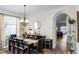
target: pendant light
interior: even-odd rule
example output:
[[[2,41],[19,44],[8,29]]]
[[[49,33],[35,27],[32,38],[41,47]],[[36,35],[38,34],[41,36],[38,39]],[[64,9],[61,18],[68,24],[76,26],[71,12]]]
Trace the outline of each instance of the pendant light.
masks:
[[[29,24],[29,20],[26,19],[26,5],[24,5],[24,19],[19,21],[21,22],[21,23],[24,27]]]

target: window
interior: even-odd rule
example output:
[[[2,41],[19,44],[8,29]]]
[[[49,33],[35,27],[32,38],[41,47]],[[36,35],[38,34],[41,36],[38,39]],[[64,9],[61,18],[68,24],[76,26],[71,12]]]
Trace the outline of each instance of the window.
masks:
[[[12,34],[16,34],[16,20],[17,22],[16,17],[8,16],[5,15],[4,17],[5,29],[5,38],[4,42],[5,44],[3,45],[8,46],[8,40],[10,35]]]

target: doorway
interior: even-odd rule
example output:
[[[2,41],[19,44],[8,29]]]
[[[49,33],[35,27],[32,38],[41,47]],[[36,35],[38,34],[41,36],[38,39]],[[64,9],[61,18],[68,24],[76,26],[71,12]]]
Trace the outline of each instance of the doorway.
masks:
[[[68,30],[67,26],[68,27],[67,21],[70,17],[65,13],[58,13],[55,18],[56,22],[56,38],[57,38],[56,42],[56,46],[57,50],[61,52],[62,53],[67,53],[67,37],[68,33],[67,28]]]

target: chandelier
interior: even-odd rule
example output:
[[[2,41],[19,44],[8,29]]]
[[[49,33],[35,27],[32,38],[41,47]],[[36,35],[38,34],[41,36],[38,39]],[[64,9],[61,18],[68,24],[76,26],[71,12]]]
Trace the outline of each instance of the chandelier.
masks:
[[[24,18],[21,20],[20,21],[22,26],[24,26],[24,27],[29,24],[29,20],[26,19],[26,5],[24,5]]]

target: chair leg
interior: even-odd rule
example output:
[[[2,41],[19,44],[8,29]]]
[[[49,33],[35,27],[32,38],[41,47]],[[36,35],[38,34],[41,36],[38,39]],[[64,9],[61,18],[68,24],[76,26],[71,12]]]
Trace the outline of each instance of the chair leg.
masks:
[[[43,50],[42,53],[43,55]]]
[[[20,54],[20,50],[18,48],[17,50],[17,54]]]
[[[39,51],[36,52],[43,54],[43,50]]]
[[[37,50],[37,55],[39,53]]]
[[[37,49],[36,52],[37,55],[39,53]]]
[[[12,52],[14,55],[15,51],[15,48],[13,47]]]
[[[25,50],[23,50],[23,55],[25,52]]]
[[[11,46],[9,44],[9,51],[11,51]]]

